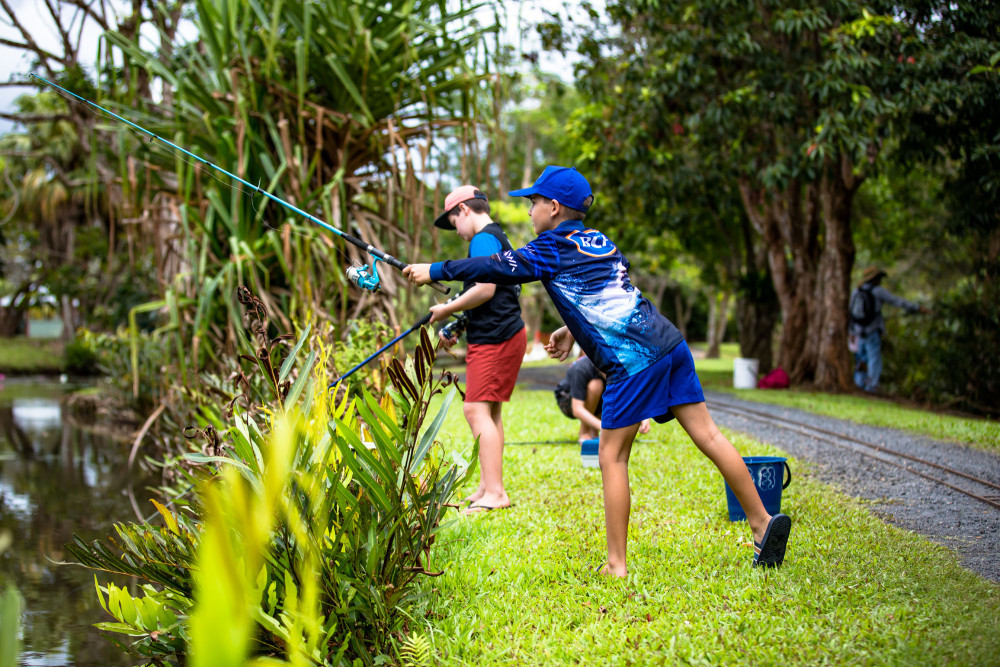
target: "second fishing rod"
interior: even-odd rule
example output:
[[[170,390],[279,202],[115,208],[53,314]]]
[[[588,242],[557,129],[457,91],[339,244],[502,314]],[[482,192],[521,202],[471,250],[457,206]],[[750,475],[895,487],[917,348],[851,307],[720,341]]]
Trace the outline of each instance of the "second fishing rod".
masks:
[[[394,338],[340,377],[335,378],[327,387],[332,388],[350,376],[364,367],[400,341],[421,327],[429,323],[433,315],[432,311],[428,313],[415,323],[411,327]],[[447,338],[457,338],[463,333],[468,323],[468,316],[462,313],[453,321],[441,328],[439,334]],[[367,274],[366,267],[350,267],[347,273],[351,282],[360,287],[365,288],[364,284]],[[464,291],[448,299],[445,303],[450,303],[462,296]],[[374,278],[377,282],[377,271]]]
[[[29,76],[83,103],[88,106],[101,112],[167,146],[225,175],[231,179],[298,214],[308,220],[328,230],[377,259],[383,261],[401,271],[409,265],[356,237],[341,230],[296,206],[220,167],[174,143],[99,105],[38,75],[32,73]],[[449,294],[450,288],[438,282],[432,282],[429,286],[443,294]]]

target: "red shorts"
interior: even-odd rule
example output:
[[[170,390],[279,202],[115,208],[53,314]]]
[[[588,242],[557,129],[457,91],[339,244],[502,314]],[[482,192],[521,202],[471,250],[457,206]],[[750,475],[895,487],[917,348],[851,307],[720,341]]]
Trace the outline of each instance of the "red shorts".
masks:
[[[505,342],[494,344],[468,344],[466,359],[466,395],[465,402],[509,402],[526,349],[526,329],[522,328]]]

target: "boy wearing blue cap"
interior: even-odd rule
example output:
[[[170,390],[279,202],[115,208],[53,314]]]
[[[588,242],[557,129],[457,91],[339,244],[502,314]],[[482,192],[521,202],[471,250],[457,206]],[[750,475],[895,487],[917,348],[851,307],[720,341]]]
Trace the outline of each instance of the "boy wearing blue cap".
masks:
[[[551,356],[565,360],[575,340],[608,379],[603,399],[599,453],[604,495],[608,556],[601,573],[626,577],[626,545],[630,506],[628,462],[632,444],[642,419],[651,418],[663,423],[675,417],[702,453],[717,466],[746,513],[755,540],[754,566],[775,567],[782,563],[792,520],[784,514],[769,515],[762,504],[751,477],[738,451],[719,430],[708,412],[689,349],[679,331],[629,281],[627,260],[605,234],[581,224],[593,200],[589,182],[574,169],[549,165],[531,187],[508,194],[531,198],[529,213],[537,238],[525,247],[483,257],[408,266],[404,273],[412,282],[423,285],[433,280],[481,280],[503,285],[540,280],[567,325],[553,333],[547,348]]]

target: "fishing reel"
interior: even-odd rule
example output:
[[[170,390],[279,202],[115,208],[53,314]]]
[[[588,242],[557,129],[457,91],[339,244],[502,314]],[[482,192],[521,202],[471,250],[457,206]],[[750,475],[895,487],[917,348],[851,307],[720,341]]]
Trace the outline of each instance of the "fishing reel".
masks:
[[[455,320],[447,324],[440,329],[439,334],[447,338],[459,338],[466,330],[469,320],[468,316],[464,313],[457,315]]]
[[[346,273],[347,279],[356,286],[364,290],[371,292],[377,292],[380,288],[380,279],[377,270],[376,263],[380,259],[374,258],[369,273],[369,265],[360,265],[356,264],[347,268]]]

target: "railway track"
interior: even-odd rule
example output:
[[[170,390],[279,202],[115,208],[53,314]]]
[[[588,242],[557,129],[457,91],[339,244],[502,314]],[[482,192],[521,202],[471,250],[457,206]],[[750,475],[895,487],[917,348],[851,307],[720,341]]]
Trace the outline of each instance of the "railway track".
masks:
[[[718,411],[759,422],[838,447],[902,470],[958,492],[1000,511],[1000,485],[968,473],[913,455],[830,430],[797,422],[793,420],[725,401],[711,399],[708,403],[711,412]]]

